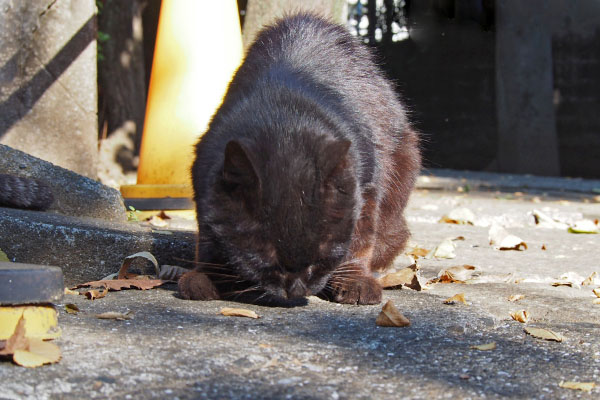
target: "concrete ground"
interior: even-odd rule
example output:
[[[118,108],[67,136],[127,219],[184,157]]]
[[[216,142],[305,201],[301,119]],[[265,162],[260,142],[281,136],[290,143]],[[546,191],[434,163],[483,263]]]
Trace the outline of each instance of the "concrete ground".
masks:
[[[145,291],[131,290],[110,293],[105,297],[91,302],[82,296],[66,295],[58,306],[62,337],[55,341],[62,350],[61,362],[33,369],[19,367],[6,360],[0,363],[0,399],[159,398],[240,398],[341,399],[402,398],[421,399],[444,398],[597,398],[600,394],[600,304],[595,304],[592,289],[600,286],[600,281],[581,287],[580,282],[595,272],[600,273],[600,235],[569,233],[566,228],[543,228],[536,224],[532,214],[535,209],[567,225],[583,218],[600,219],[600,206],[593,187],[585,195],[573,190],[560,192],[560,197],[547,197],[529,187],[527,193],[477,191],[469,182],[458,178],[441,186],[429,185],[413,194],[407,213],[413,236],[407,251],[416,246],[431,250],[445,238],[465,237],[455,241],[455,259],[418,259],[423,277],[430,280],[446,267],[467,264],[477,267],[478,275],[471,284],[436,284],[421,292],[405,289],[384,291],[384,301],[391,300],[412,323],[408,328],[382,328],[374,324],[382,306],[357,306],[333,304],[312,297],[304,304],[289,308],[257,306],[224,301],[196,302],[177,299],[175,284]],[[488,232],[494,221],[522,239],[529,247],[523,251],[499,251],[489,245]],[[474,213],[473,226],[438,223],[441,217],[462,206]],[[537,339],[524,333],[524,326],[543,327],[565,336],[561,343]],[[220,316],[221,307],[244,307],[259,313],[259,319]],[[558,387],[561,381],[596,382],[596,388],[589,393]],[[108,311],[131,312],[131,321],[99,320],[93,315]],[[508,312],[525,309],[532,315],[527,325],[513,320]],[[468,304],[446,305],[443,300],[457,293],[464,293]],[[562,274],[570,273],[574,286],[551,286]],[[495,341],[496,349],[483,352],[470,347]],[[63,306],[74,302],[82,312],[68,315]],[[397,268],[411,264],[407,256],[397,259]],[[522,294],[526,297],[515,303],[507,300],[512,294]],[[74,239],[81,248],[86,240]]]

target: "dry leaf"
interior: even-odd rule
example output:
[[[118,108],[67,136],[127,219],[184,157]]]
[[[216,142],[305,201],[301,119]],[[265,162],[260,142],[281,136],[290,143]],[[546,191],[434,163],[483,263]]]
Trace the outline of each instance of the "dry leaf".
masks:
[[[493,224],[488,232],[490,245],[493,245],[495,249],[502,250],[519,250],[519,251],[527,249],[527,244],[520,238],[514,235],[510,234],[503,228],[496,224]]]
[[[429,252],[427,249],[416,246],[409,252],[405,254],[412,256],[415,258],[421,257],[425,257]]]
[[[260,318],[258,314],[251,310],[240,308],[230,308],[226,307],[221,309],[220,312],[222,315],[229,316],[246,317],[255,319]]]
[[[556,220],[542,212],[536,209],[534,209],[532,213],[534,217],[535,223],[538,227],[544,228],[561,229],[567,229],[568,225],[566,223]]]
[[[521,300],[526,297],[525,296],[521,294],[517,294],[509,296],[508,301],[512,302],[516,302]]]
[[[598,288],[596,288],[592,290],[592,291],[596,296],[600,298],[600,287]]]
[[[21,316],[12,336],[5,342],[4,346],[0,351],[0,355],[13,355],[13,361],[21,366],[30,367],[36,367],[45,364],[58,362],[61,357],[60,350],[55,344],[44,341],[38,338],[30,338],[26,337],[25,322],[25,318]]]
[[[150,252],[142,251],[144,252],[139,252],[129,256],[126,256],[118,273],[118,279],[127,279],[135,275],[128,272],[128,269],[132,262],[137,258],[143,258],[151,262],[154,267],[156,276],[160,273],[160,270],[156,259]]]
[[[411,289],[419,291],[423,290],[424,283],[421,282],[420,272],[417,263],[396,272],[388,274],[378,279],[379,282],[383,288],[391,288],[405,286]]]
[[[525,310],[520,310],[512,312],[509,313],[512,318],[517,321],[522,323],[526,323],[529,319],[529,313]]]
[[[542,244],[541,249],[542,250],[547,250],[547,248],[545,244]]]
[[[376,320],[376,325],[384,327],[405,327],[410,325],[410,321],[403,315],[400,312],[394,305],[392,301],[388,300],[382,309]]]
[[[453,305],[459,302],[464,303],[462,304],[468,305],[468,304],[465,299],[465,294],[463,293],[458,293],[460,294],[455,294],[455,295],[443,301],[444,304]]]
[[[132,313],[130,312],[125,313],[113,312],[105,312],[100,314],[96,314],[95,317],[99,319],[105,319],[124,320],[128,320],[132,318]]]
[[[494,342],[490,342],[490,343],[478,345],[473,345],[469,347],[472,349],[474,349],[482,351],[487,351],[496,349],[496,343]]]
[[[83,292],[82,294],[86,296],[88,299],[93,300],[105,297],[108,291],[107,289],[101,290],[93,289]]]
[[[437,277],[430,281],[432,283],[438,282],[443,283],[466,283],[466,281],[473,278],[475,274],[479,274],[479,272],[475,266],[464,264],[466,265],[455,266],[443,269],[439,272]]]
[[[581,220],[576,222],[571,226],[570,226],[568,230],[570,233],[583,234],[596,234],[600,231],[598,227],[593,221],[589,220]]]
[[[452,239],[454,241],[462,241],[466,240],[464,236],[458,236]]]
[[[15,351],[13,355],[13,361],[22,366],[31,368],[40,366],[46,364],[58,362],[61,358],[61,353],[59,347],[53,343],[47,342],[40,339],[28,339],[29,343],[27,349],[20,349]]]
[[[598,273],[595,271],[594,271],[584,280],[581,283],[582,286],[587,286],[596,284],[600,284],[600,277],[598,277]]]
[[[65,311],[70,314],[77,314],[80,310],[77,305],[71,303],[67,303],[66,305],[65,303]]]
[[[438,258],[442,258],[451,259],[456,257],[455,250],[456,246],[451,239],[445,239],[434,249],[425,257],[429,259],[433,257]]]
[[[472,211],[467,208],[458,208],[452,210],[448,215],[441,218],[439,222],[447,223],[452,224],[468,224],[473,225],[475,218],[475,216]]]
[[[572,271],[570,271],[563,274],[556,280],[552,284],[552,286],[566,286],[579,288],[580,284],[585,280],[582,276]]]
[[[568,389],[586,391],[584,392],[589,392],[597,386],[594,382],[584,382],[566,381],[562,381],[559,383],[559,387]]]
[[[593,300],[593,304],[600,305],[600,298],[595,299]]]
[[[552,341],[563,342],[563,336],[553,331],[541,328],[527,327],[523,329],[526,333],[534,337],[541,339]]]
[[[163,228],[168,226],[168,225],[167,221],[166,221],[158,216],[159,215],[155,215],[147,219],[148,222],[151,226],[159,228]]]
[[[78,291],[72,290],[68,288],[65,288],[64,290],[64,294],[67,295],[80,295],[80,293]]]

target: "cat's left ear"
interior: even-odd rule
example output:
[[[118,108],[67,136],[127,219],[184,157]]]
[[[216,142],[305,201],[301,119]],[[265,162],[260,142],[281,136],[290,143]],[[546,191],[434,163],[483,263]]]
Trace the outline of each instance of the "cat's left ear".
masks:
[[[245,144],[239,141],[232,140],[227,143],[224,154],[223,179],[226,183],[233,185],[239,185],[248,187],[258,185],[259,181],[255,166],[252,160],[251,153]]]
[[[322,156],[323,161],[322,168],[325,177],[329,177],[338,171],[346,167],[348,162],[349,150],[352,142],[348,140],[334,140],[327,142],[323,149]]]

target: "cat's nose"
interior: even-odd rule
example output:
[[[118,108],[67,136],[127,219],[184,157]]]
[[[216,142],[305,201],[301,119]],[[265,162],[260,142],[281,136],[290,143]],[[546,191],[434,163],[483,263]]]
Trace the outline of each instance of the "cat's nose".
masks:
[[[306,286],[299,277],[291,283],[286,290],[287,297],[290,299],[295,298],[303,297],[307,295],[306,288]]]

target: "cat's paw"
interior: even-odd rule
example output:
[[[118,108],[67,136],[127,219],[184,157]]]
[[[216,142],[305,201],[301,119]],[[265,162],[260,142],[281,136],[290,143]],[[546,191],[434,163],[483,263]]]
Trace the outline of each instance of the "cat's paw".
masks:
[[[378,304],[381,302],[382,294],[382,287],[372,276],[353,276],[353,283],[333,284],[332,287],[333,296],[327,296],[334,302],[345,304],[358,304],[363,305],[374,304]]]
[[[217,289],[213,283],[205,274],[198,271],[192,270],[182,275],[178,282],[179,295],[184,299],[191,300],[215,300],[220,298]]]

